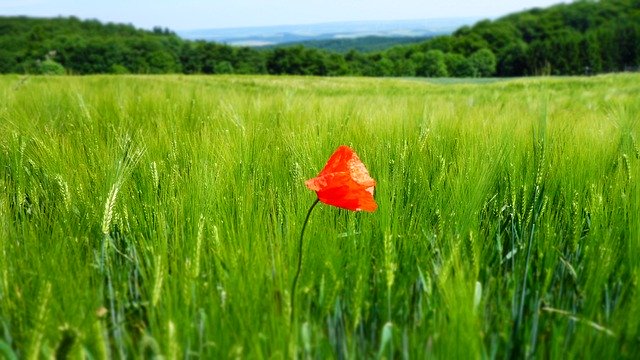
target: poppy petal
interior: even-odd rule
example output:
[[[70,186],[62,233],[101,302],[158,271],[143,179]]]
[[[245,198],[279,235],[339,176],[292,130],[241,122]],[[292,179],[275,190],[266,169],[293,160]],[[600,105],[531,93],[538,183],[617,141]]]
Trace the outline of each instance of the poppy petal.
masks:
[[[352,149],[343,145],[338,148],[332,155],[325,166],[317,177],[307,180],[304,184],[310,189],[316,191],[320,201],[326,204],[350,210],[357,211],[363,210],[368,211],[376,211],[377,205],[373,197],[375,181],[369,174],[366,168]]]

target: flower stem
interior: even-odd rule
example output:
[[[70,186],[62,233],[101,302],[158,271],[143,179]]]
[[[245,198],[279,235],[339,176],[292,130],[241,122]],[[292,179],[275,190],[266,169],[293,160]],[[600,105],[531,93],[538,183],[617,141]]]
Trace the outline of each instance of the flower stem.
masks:
[[[291,300],[290,302],[291,306],[290,323],[293,323],[295,306],[295,294],[297,282],[301,271],[303,250],[303,238],[306,227],[312,211],[318,203],[320,199],[316,199],[309,209],[303,224],[301,232],[299,241],[298,256],[297,270],[293,280],[291,291]]]

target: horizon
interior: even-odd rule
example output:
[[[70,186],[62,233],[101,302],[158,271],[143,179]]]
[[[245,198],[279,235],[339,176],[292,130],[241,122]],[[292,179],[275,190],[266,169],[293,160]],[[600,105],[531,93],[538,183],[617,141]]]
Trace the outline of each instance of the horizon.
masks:
[[[57,1],[49,0],[0,0],[0,16],[23,16],[43,18],[68,17],[76,17],[82,20],[97,20],[104,23],[129,24],[137,28],[150,30],[156,27],[166,28],[178,32],[211,29],[232,29],[311,25],[352,22],[368,22],[419,21],[441,19],[484,18],[492,19],[532,8],[544,8],[569,1],[549,0],[501,1],[482,0],[478,1],[452,0],[446,3],[434,2],[422,2],[418,0],[398,0],[391,9],[386,1],[378,0],[366,2],[359,0],[348,2],[314,0],[301,4],[292,0],[276,0],[266,7],[256,0],[239,0],[231,4],[210,3],[204,0],[191,0],[180,3],[173,0],[163,0],[153,3],[149,0],[132,3],[124,0],[87,2],[81,2],[70,0]]]
[[[436,20],[463,20],[467,19],[471,20],[476,19],[482,19],[486,17],[439,17],[435,18],[415,18],[399,19],[383,20],[379,19],[363,20],[356,20],[330,21],[311,23],[297,23],[285,24],[263,25],[259,25],[223,27],[219,28],[215,27],[201,28],[196,28],[177,30],[179,32],[184,32],[204,30],[223,30],[246,29],[253,29],[251,28],[259,29],[268,28],[299,27],[310,26],[329,25],[352,24],[382,23],[405,22],[433,21]],[[494,19],[495,17],[490,18]]]

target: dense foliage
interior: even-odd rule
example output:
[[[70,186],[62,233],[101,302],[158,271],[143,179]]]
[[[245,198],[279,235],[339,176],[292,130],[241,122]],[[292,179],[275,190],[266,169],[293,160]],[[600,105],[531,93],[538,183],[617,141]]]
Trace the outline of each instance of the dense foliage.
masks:
[[[637,70],[640,63],[640,0],[612,0],[590,1],[585,0],[510,15],[494,21],[486,20],[459,29],[451,35],[435,37],[417,44],[398,45],[382,51],[366,52],[356,49],[336,52],[299,45],[260,50],[201,41],[185,41],[167,29],[157,28],[152,31],[139,30],[129,25],[103,24],[95,20],[84,21],[74,18],[37,19],[22,17],[0,17],[0,73],[45,73],[51,69],[52,61],[62,65],[66,72],[73,74],[112,73],[213,73],[268,74],[391,76],[437,76],[470,77],[539,75],[572,75]]]
[[[352,50],[368,53],[375,52],[380,52],[399,45],[414,45],[425,41],[440,34],[435,34],[430,36],[381,36],[375,35],[371,36],[336,38],[331,39],[311,40],[292,42],[285,44],[271,45],[261,46],[262,49],[272,49],[277,47],[281,47],[289,45],[302,45],[307,47],[330,51],[331,52],[346,53]]]

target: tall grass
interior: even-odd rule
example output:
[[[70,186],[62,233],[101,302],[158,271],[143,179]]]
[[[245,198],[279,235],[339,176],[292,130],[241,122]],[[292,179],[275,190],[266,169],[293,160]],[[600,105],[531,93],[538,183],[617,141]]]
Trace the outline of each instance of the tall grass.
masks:
[[[506,357],[633,358],[640,350],[640,192],[637,182],[640,177],[640,76],[612,75],[592,78],[510,80],[487,84],[434,84],[402,80],[257,77],[138,76],[124,77],[0,77],[0,353],[6,357],[143,358],[160,355],[170,358],[427,358],[502,358]],[[306,211],[316,198],[302,183],[316,174],[338,144],[352,145],[376,180],[377,213],[352,213],[320,204],[312,215],[305,234],[304,265],[298,283],[294,319],[290,321],[290,290],[297,263],[297,242]]]

